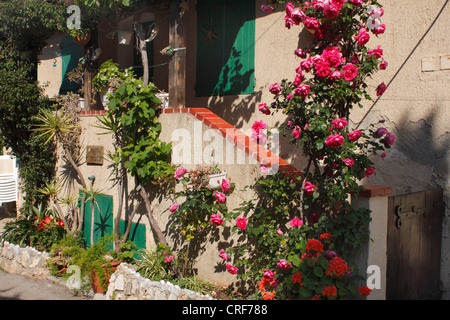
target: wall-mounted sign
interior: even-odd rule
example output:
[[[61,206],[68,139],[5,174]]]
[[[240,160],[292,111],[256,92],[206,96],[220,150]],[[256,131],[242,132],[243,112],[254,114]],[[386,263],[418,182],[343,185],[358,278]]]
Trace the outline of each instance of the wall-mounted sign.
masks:
[[[104,147],[102,146],[87,146],[86,153],[86,163],[89,164],[103,165],[103,161]]]

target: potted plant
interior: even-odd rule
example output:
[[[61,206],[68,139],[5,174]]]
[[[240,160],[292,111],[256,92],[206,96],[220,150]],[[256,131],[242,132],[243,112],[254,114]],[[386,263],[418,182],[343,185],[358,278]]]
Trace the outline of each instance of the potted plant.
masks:
[[[109,254],[107,254],[100,259],[93,261],[92,268],[90,276],[91,282],[91,287],[95,293],[105,293],[108,287],[110,278],[117,268],[117,267],[121,262],[120,260],[116,260]]]
[[[123,72],[119,70],[117,63],[114,63],[111,59],[104,62],[101,66],[99,71],[92,80],[92,86],[100,93],[100,97],[103,105],[105,108],[109,100],[108,95],[112,94],[122,83],[128,74],[132,73],[131,67]]]

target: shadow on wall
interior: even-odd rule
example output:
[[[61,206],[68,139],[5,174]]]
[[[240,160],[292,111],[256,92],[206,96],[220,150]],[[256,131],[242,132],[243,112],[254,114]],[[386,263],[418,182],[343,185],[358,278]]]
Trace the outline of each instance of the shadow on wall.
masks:
[[[384,159],[378,156],[374,157],[375,167],[378,174],[370,178],[369,182],[379,184],[392,186],[394,189],[394,194],[403,194],[436,188],[444,188],[449,181],[450,139],[450,133],[446,132],[437,137],[433,133],[433,129],[439,116],[436,110],[444,110],[445,107],[439,109],[437,105],[431,113],[424,118],[417,121],[411,121],[408,115],[409,111],[405,110],[400,122],[388,124],[387,127],[396,137],[395,143],[391,149],[387,151],[387,155]]]

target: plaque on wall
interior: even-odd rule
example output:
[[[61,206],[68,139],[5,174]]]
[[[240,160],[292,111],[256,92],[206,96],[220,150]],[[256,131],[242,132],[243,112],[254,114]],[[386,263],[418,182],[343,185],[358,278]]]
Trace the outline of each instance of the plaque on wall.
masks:
[[[102,146],[87,146],[86,153],[86,163],[88,164],[103,165],[103,159],[104,147]]]

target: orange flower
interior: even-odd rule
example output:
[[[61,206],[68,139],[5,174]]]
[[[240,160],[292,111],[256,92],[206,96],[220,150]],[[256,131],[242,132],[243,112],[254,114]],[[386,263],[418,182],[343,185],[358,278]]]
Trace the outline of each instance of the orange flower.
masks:
[[[323,233],[320,235],[320,239],[327,239],[332,238],[332,237],[331,233]]]
[[[58,219],[57,225],[61,227],[64,227],[64,223],[62,219]]]
[[[44,219],[43,223],[44,222],[46,224],[52,223],[51,222],[52,218],[48,216]]]
[[[275,293],[275,291],[271,291],[273,292],[265,292],[263,295],[263,299],[266,300],[273,300]]]

